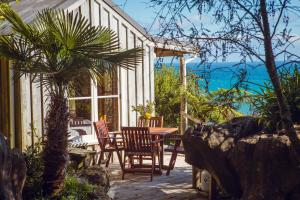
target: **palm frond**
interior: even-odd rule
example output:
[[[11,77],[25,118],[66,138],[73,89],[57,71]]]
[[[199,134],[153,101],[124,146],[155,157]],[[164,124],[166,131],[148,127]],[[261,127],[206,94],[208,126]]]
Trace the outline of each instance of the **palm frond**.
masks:
[[[121,50],[118,37],[112,30],[104,27],[97,27],[91,26],[88,20],[79,14],[67,13],[62,10],[57,10],[45,9],[37,14],[34,24],[26,24],[17,13],[9,7],[5,6],[0,6],[0,13],[10,25],[12,31],[10,35],[0,35],[0,55],[12,60],[15,62],[14,69],[20,72],[20,75],[32,74],[37,80],[50,87],[54,85],[63,85],[67,86],[82,74],[85,73],[95,80],[102,77],[102,75],[108,71],[117,67],[122,67],[126,69],[132,69],[136,67],[137,63],[142,62],[143,54],[143,49],[137,48],[126,50]],[[42,81],[39,77],[43,77]]]

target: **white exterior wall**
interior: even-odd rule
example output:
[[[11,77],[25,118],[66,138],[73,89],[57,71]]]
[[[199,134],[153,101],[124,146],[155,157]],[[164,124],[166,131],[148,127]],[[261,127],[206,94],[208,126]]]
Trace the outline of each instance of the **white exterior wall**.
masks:
[[[21,80],[21,97],[22,120],[22,130],[23,136],[22,138],[23,142],[22,146],[26,147],[26,145],[32,145],[31,138],[31,126],[30,128],[31,120],[31,113],[30,86],[29,77],[22,77]]]
[[[145,54],[142,63],[138,63],[135,70],[118,69],[119,89],[119,126],[136,126],[137,120],[137,113],[132,111],[132,106],[146,103],[146,101],[154,101],[154,43],[149,40],[138,30],[102,0],[80,0],[75,2],[67,8],[63,8],[68,11],[79,12],[90,20],[93,25],[97,26],[99,25],[108,27],[115,31],[118,35],[120,40],[120,44],[123,49],[128,49],[136,47],[143,47]],[[32,122],[36,129],[36,132],[41,138],[43,130],[43,117],[46,117],[47,107],[46,91],[41,92],[41,90],[38,84],[32,84],[32,100],[30,97],[30,84],[29,79],[23,77],[21,80],[21,101],[22,117],[21,121],[22,125],[23,141],[23,148],[32,144],[32,133],[30,125]],[[92,116],[92,120],[97,120],[98,116]],[[31,116],[31,114],[33,117],[33,122]]]
[[[119,69],[119,92],[120,98],[119,102],[120,106],[120,126],[136,126],[137,118],[137,114],[132,111],[132,106],[135,106],[139,104],[144,104],[148,101],[154,101],[154,52],[154,43],[149,40],[140,32],[102,0],[91,0],[91,7],[93,11],[92,18],[93,25],[99,25],[109,27],[117,33],[120,39],[121,48],[126,49],[130,49],[136,47],[142,47],[145,52],[143,62],[137,65],[135,70]]]
[[[128,88],[127,88],[129,92],[128,93],[129,97],[128,95],[129,113],[129,122],[130,126],[134,126],[137,122],[137,116],[136,112],[132,112],[132,106],[136,106],[136,69],[132,69],[134,70],[128,70]],[[136,48],[134,47],[136,46],[135,39],[135,34],[131,31],[130,30],[128,37],[128,49]]]

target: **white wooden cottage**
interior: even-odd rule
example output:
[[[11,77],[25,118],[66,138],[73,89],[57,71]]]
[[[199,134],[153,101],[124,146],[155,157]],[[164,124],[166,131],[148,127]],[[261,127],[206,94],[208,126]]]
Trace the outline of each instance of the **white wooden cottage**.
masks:
[[[145,50],[143,62],[136,66],[136,70],[130,70],[120,69],[115,72],[108,74],[101,84],[95,83],[83,76],[84,83],[78,87],[80,92],[69,98],[70,111],[72,118],[70,122],[70,131],[71,135],[76,136],[86,142],[93,143],[97,143],[91,122],[96,121],[100,118],[106,118],[112,131],[120,129],[121,126],[135,126],[138,118],[137,113],[132,111],[132,106],[139,104],[144,104],[148,101],[154,101],[154,63],[157,56],[167,56],[171,55],[182,56],[185,51],[170,44],[161,44],[155,43],[150,35],[134,20],[110,0],[23,0],[18,3],[12,3],[13,8],[24,18],[26,22],[32,22],[37,12],[45,8],[62,9],[71,12],[80,13],[90,20],[90,23],[95,26],[105,26],[115,31],[119,35],[121,47],[127,49],[141,47]],[[47,110],[47,96],[44,90],[36,84],[32,84],[27,77],[13,82],[13,73],[9,68],[9,62],[2,60],[0,69],[0,130],[9,138],[11,146],[15,146],[23,149],[37,140],[36,136],[42,137],[45,127],[44,120]]]

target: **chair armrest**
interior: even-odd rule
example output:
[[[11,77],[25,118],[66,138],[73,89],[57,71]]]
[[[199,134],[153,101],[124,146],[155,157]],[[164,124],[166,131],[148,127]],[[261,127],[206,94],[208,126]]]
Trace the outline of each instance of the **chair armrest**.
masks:
[[[162,139],[157,139],[153,141],[150,142],[153,144],[159,143],[165,140]]]

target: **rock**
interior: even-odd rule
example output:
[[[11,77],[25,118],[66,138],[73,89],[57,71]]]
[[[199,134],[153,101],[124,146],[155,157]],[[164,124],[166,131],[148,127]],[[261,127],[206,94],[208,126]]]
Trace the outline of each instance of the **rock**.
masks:
[[[107,195],[107,191],[108,192],[110,187],[109,176],[106,170],[100,166],[93,166],[85,168],[81,171],[79,177],[80,181],[93,185],[95,187],[94,191],[90,194],[90,199],[108,200],[112,199]]]
[[[202,129],[202,127],[191,128],[185,134],[183,140],[186,156],[186,161],[200,169],[205,169],[209,171],[221,190],[235,199],[260,200],[267,200],[300,199],[300,164],[295,157],[299,157],[292,148],[289,138],[285,135],[276,134],[272,135],[262,133],[262,128],[256,119],[251,118],[243,119],[239,118],[215,127]],[[201,130],[207,130],[202,133]]]
[[[253,135],[258,133],[262,131],[263,130],[263,126],[257,118],[249,116],[245,116],[243,117],[238,117],[234,118],[229,121],[222,124],[218,126],[217,127],[218,130],[223,129],[223,131],[227,131],[228,134],[236,139],[237,139]]]
[[[8,146],[6,141],[4,138],[2,133],[0,133],[0,199],[3,200],[21,200],[22,198],[22,192],[24,185],[26,177],[26,163],[23,156],[22,155],[21,151],[20,151],[16,149],[11,150]]]

